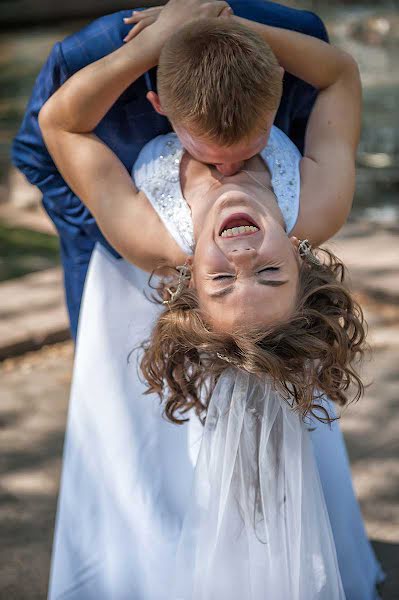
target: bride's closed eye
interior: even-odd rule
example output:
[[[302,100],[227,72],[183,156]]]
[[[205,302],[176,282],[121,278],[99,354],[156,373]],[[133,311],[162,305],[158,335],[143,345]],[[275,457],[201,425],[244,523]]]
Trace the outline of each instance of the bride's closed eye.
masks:
[[[228,278],[232,278],[235,276],[231,274],[221,274],[219,275],[213,276],[212,279],[214,281],[220,280]]]
[[[280,270],[280,267],[265,267],[257,272],[257,274],[259,274],[265,272],[276,272]]]
[[[280,269],[280,267],[266,267],[256,272],[257,276],[258,275],[265,272],[278,272]],[[212,279],[214,281],[221,280],[234,277],[234,275],[230,274],[218,274],[220,275],[213,276]]]

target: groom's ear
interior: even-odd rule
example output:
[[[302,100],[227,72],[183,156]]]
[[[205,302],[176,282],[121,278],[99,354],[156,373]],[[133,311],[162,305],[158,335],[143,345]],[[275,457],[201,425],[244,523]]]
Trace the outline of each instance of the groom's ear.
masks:
[[[149,91],[146,95],[147,100],[150,102],[156,112],[164,116],[166,116],[163,110],[162,109],[160,101],[158,94],[152,91]]]

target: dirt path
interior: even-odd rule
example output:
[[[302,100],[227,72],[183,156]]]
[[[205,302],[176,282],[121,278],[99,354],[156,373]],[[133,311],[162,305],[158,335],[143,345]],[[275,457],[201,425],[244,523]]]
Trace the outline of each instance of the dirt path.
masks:
[[[0,498],[0,600],[43,600],[46,593],[62,452],[72,360],[72,344],[69,342],[25,356],[17,360],[4,363],[0,375],[1,380],[0,401],[0,458],[1,463]]]
[[[1,368],[0,425],[1,484],[0,493],[0,598],[6,600],[20,599],[39,600],[45,597],[48,574],[62,451],[72,360],[72,343],[63,343],[4,363]],[[377,553],[390,576],[383,599],[392,600],[399,598],[399,413],[397,409],[399,349],[398,307],[369,303],[366,307],[371,327],[370,335],[374,348],[374,357],[366,366],[366,378],[374,381],[363,400],[345,411],[342,422],[352,463],[355,487],[360,500],[368,531]]]

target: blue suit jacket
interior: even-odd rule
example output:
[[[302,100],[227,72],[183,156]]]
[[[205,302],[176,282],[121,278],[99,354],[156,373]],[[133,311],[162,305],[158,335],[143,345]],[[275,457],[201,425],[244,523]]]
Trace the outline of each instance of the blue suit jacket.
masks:
[[[61,253],[64,268],[66,294],[71,323],[72,334],[76,334],[78,315],[86,272],[91,253],[96,241],[100,241],[117,256],[102,235],[88,210],[64,182],[45,147],[38,124],[38,114],[45,101],[75,72],[120,47],[130,27],[123,24],[123,17],[128,16],[131,11],[121,11],[96,20],[80,31],[68,37],[54,46],[36,81],[20,130],[13,143],[12,152],[13,162],[42,193],[44,207],[54,222],[60,235]],[[145,143],[157,135],[169,132],[171,128],[167,119],[157,114],[145,97],[149,89],[156,89],[155,68],[140,78],[125,91],[97,127],[96,133],[118,156],[130,172],[140,150]],[[311,12],[297,10],[262,0],[231,0],[230,4],[235,14],[259,22],[305,33],[327,41],[327,33],[321,20]],[[315,89],[289,74],[285,74],[282,101],[275,122],[302,150],[307,120],[315,98]]]

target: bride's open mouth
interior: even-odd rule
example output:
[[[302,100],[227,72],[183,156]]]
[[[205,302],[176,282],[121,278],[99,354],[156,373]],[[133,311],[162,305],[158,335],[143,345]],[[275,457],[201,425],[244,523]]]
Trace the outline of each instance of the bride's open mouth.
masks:
[[[224,238],[241,237],[255,234],[260,230],[259,226],[249,214],[245,213],[235,213],[228,216],[223,222],[219,232],[219,236]]]

